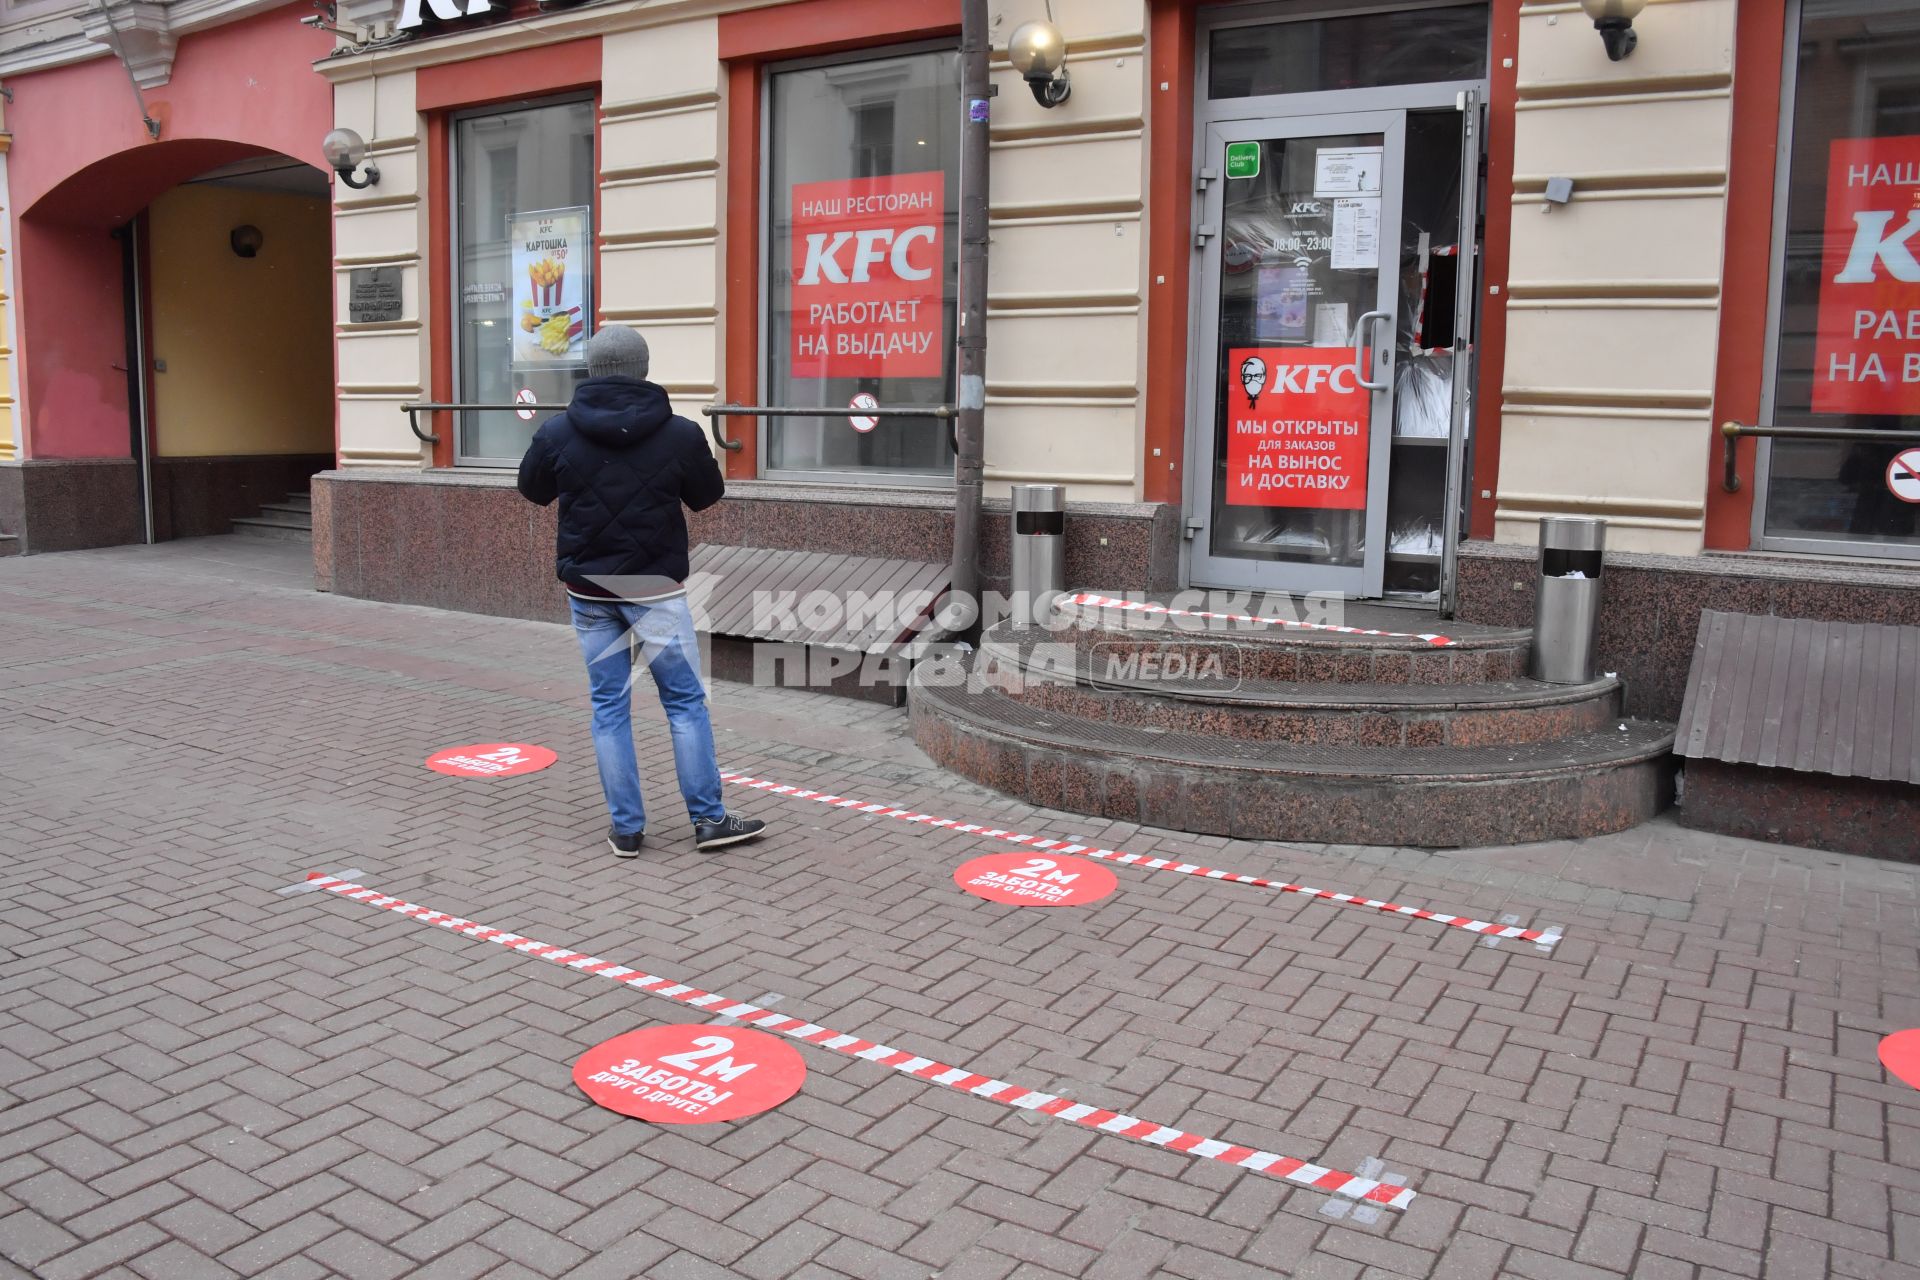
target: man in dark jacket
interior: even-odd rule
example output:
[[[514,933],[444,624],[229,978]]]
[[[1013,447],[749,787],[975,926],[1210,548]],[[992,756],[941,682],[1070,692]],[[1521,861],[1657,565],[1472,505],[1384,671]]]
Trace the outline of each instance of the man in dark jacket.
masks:
[[[523,497],[544,506],[558,499],[557,575],[565,585],[588,673],[594,710],[592,731],[602,786],[613,823],[607,839],[616,856],[634,857],[641,849],[646,823],[631,723],[633,644],[641,649],[667,715],[681,793],[695,828],[696,849],[711,851],[759,837],[766,824],[726,813],[694,629],[684,584],[689,572],[688,534],[681,504],[702,511],[724,496],[724,479],[699,427],[673,413],[666,392],[647,380],[650,353],[643,337],[621,325],[596,333],[586,345],[589,379],[577,386],[568,409],[538,430],[520,466],[518,484]]]

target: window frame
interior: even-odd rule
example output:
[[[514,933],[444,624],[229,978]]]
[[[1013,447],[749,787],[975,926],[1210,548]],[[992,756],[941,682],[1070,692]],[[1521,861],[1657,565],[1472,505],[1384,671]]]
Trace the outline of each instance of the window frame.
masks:
[[[1772,424],[1776,409],[1791,189],[1795,112],[1797,104],[1804,0],[1786,0],[1781,63],[1780,110],[1774,154],[1772,227],[1769,248],[1765,343],[1762,352],[1759,421]],[[1799,535],[1771,535],[1766,532],[1774,441],[1770,436],[1756,439],[1749,547],[1756,551],[1901,562],[1920,561],[1920,541],[1905,547],[1891,543]]]
[[[459,126],[463,121],[555,106],[586,104],[596,125],[589,134],[594,166],[593,190],[589,196],[590,215],[589,238],[592,254],[592,290],[588,304],[597,312],[603,303],[601,295],[598,201],[601,157],[598,130],[599,99],[595,91],[575,91],[521,99],[512,99],[447,112],[445,129],[447,160],[447,247],[448,265],[445,295],[450,322],[446,336],[452,403],[463,403],[461,329],[464,258],[461,239]],[[517,471],[521,458],[500,459],[466,454],[464,446],[464,411],[449,413],[452,468],[470,471]],[[600,328],[595,314],[594,331]]]
[[[839,53],[762,63],[759,67],[758,176],[759,194],[756,296],[758,312],[756,325],[758,348],[755,357],[755,399],[763,405],[771,383],[772,249],[772,208],[776,193],[771,182],[773,106],[772,78],[777,74],[929,53],[959,53],[957,39],[934,38],[903,43],[864,47]],[[756,418],[756,459],[758,479],[772,482],[857,486],[864,489],[952,490],[956,484],[954,473],[938,474],[894,471],[824,470],[773,468],[768,465],[772,419]],[[964,203],[964,191],[956,184],[956,202]],[[956,335],[948,333],[948,342],[956,340]],[[948,402],[955,392],[949,385]]]

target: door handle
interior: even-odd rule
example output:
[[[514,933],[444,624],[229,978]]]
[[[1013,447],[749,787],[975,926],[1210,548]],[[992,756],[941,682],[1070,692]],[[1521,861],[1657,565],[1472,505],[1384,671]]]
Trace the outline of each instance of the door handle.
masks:
[[[1355,328],[1353,342],[1355,347],[1354,370],[1359,385],[1372,391],[1384,391],[1390,388],[1389,376],[1383,376],[1377,381],[1370,379],[1369,375],[1377,363],[1374,339],[1374,326],[1379,322],[1392,320],[1390,313],[1376,310],[1365,313],[1359,318]]]

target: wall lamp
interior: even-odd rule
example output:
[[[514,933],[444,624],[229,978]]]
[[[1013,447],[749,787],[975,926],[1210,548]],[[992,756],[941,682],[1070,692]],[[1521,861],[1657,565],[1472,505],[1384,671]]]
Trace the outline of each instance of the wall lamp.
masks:
[[[1008,54],[1011,65],[1025,80],[1040,106],[1052,109],[1068,100],[1071,91],[1070,78],[1065,68],[1066,44],[1060,29],[1050,21],[1035,19],[1022,24],[1013,31],[1008,43]]]
[[[232,251],[241,259],[252,259],[257,256],[264,243],[264,236],[260,229],[250,224],[245,224],[231,229],[229,241]]]
[[[1609,59],[1616,62],[1625,59],[1635,50],[1638,38],[1632,23],[1645,7],[1646,0],[1581,0],[1582,8],[1600,33]]]
[[[365,177],[356,177],[355,172],[366,159],[367,145],[356,131],[345,128],[336,128],[328,133],[322,143],[323,156],[345,185],[357,190],[364,189],[377,183],[380,175],[376,164],[365,162]]]

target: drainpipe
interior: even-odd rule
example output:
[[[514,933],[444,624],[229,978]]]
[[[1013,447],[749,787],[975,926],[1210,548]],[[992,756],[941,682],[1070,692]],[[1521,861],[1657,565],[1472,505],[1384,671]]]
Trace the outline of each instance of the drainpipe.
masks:
[[[989,0],[962,0],[961,77],[964,112],[960,158],[960,249],[958,286],[957,395],[954,540],[951,573],[951,597],[970,602],[969,613],[979,604],[979,552],[983,475],[988,243],[990,103],[993,93],[989,72]]]

